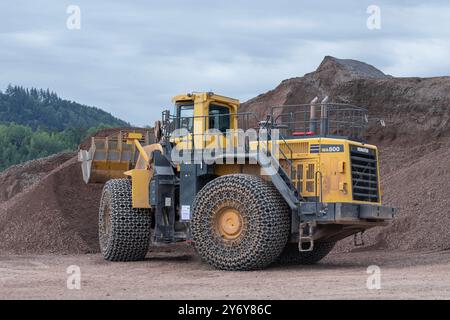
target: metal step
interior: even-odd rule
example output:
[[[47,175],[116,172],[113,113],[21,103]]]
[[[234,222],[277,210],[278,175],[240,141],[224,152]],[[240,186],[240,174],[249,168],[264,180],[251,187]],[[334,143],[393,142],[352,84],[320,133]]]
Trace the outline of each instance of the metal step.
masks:
[[[280,166],[278,171],[280,175],[285,182],[288,186],[290,190],[294,193],[296,197],[299,197],[298,191],[293,182],[289,177],[282,167]]]
[[[277,159],[270,155],[269,155],[263,153],[258,156],[258,161],[262,168],[272,174],[268,174],[272,182],[283,197],[292,210],[296,210],[300,202],[300,198],[297,190],[294,185],[292,181],[284,170],[279,163]],[[274,165],[263,165],[268,163],[272,164]]]

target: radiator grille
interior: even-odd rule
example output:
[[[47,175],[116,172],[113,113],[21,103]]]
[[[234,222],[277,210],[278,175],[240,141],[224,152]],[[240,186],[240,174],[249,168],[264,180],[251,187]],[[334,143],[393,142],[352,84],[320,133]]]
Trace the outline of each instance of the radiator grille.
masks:
[[[297,191],[306,195],[307,196],[313,196],[315,192],[316,186],[315,179],[316,167],[315,163],[307,163],[303,164],[299,164],[297,167],[296,177],[297,177],[296,181],[297,185]]]
[[[371,202],[379,202],[378,181],[377,159],[375,150],[363,147],[355,146],[351,146],[350,151],[352,182],[353,200]]]

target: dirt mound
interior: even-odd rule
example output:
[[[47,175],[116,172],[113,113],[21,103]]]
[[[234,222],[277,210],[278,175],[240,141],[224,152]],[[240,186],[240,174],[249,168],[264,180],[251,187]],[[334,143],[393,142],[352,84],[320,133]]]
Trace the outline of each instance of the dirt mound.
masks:
[[[285,80],[277,87],[275,89],[268,92],[260,95],[248,101],[241,105],[240,112],[250,112],[254,113],[259,120],[265,119],[265,117],[268,113],[270,106],[280,106],[286,103],[287,98],[298,86],[297,82],[301,82],[301,78],[293,78],[291,79]]]
[[[67,155],[63,154],[49,159],[39,159],[27,164],[26,168],[39,168],[62,162],[63,163],[40,178],[37,182],[15,195],[7,201],[0,204],[0,252],[17,253],[77,253],[98,252],[97,229],[97,217],[98,203],[103,185],[87,185],[83,182],[80,167],[76,157],[72,155],[71,159],[67,161]]]
[[[41,180],[44,176],[57,167],[75,156],[75,153],[69,152],[71,153],[60,153],[43,158],[26,162],[22,164],[12,166],[0,173],[0,203],[8,200],[25,189],[28,188]]]
[[[0,244],[0,252],[17,253],[79,253],[98,252],[98,207],[103,185],[99,184],[85,184],[82,178],[81,166],[75,153],[62,153],[44,158],[30,161],[20,165],[13,166],[0,173]],[[94,135],[100,137],[106,137],[120,130],[129,128],[114,128],[101,130]],[[81,148],[89,148],[92,139],[88,138],[81,144]],[[137,132],[145,133],[148,129],[132,128]]]
[[[340,59],[330,56],[326,56],[315,72],[304,75],[306,79],[310,77],[321,82],[320,86],[331,86],[355,79],[370,78],[374,79],[381,78],[389,78],[383,72],[368,64],[356,60],[348,59]]]
[[[382,160],[386,163],[398,153],[400,159],[398,163],[392,162],[382,174],[383,198],[384,203],[398,208],[399,212],[397,217],[389,226],[372,229],[364,234],[365,246],[360,249],[431,250],[443,250],[450,249],[450,199],[448,195],[450,184],[450,159],[449,143],[439,147],[433,144],[412,150],[399,148],[381,149],[381,153],[387,156]],[[348,251],[354,249],[351,239],[344,239],[338,246],[337,251]]]

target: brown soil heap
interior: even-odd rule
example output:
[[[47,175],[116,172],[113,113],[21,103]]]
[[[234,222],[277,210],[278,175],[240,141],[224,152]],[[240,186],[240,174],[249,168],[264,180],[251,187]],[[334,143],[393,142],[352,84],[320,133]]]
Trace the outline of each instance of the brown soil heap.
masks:
[[[424,78],[395,78],[384,74],[372,66],[358,61],[326,57],[317,70],[304,76],[283,81],[278,87],[243,104],[240,111],[251,111],[263,119],[273,105],[308,103],[316,96],[323,98],[327,94],[332,102],[345,102],[367,107],[371,117],[384,119],[387,127],[373,126],[368,130],[368,141],[379,146],[380,151],[383,197],[384,203],[399,208],[398,217],[390,226],[367,231],[365,248],[392,250],[441,250],[450,248],[450,220],[448,191],[450,187],[449,147],[450,143],[450,81],[450,77]],[[0,174],[0,253],[78,253],[98,251],[97,234],[97,213],[102,185],[87,185],[83,182],[80,167],[74,154],[63,153],[12,167]],[[345,239],[337,246],[337,250],[353,250],[350,239]],[[112,131],[108,129],[101,133],[107,135]]]
[[[0,252],[9,253],[85,253],[98,251],[97,230],[97,211],[102,188],[102,185],[86,185],[83,181],[80,166],[74,153],[64,153],[32,161],[22,166],[16,166],[9,169],[0,175],[3,189],[8,184],[2,183],[7,180],[18,186],[12,189],[18,192],[13,195],[10,189],[5,201],[0,203]],[[13,175],[17,179],[13,182]],[[28,185],[24,188],[19,186]]]
[[[75,156],[75,153],[60,153],[47,157],[26,162],[22,164],[12,166],[0,173],[0,203],[8,200],[41,180],[46,175],[55,168]]]

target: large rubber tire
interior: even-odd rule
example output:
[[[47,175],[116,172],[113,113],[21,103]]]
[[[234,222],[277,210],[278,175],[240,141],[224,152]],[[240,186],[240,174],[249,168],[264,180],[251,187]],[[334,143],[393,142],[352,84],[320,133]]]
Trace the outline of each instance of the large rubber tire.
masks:
[[[315,242],[313,250],[311,251],[300,252],[298,248],[298,243],[288,243],[281,254],[276,261],[276,264],[285,265],[309,265],[314,264],[318,262],[331,252],[331,251],[335,245],[335,242]]]
[[[286,244],[290,233],[290,211],[285,202],[275,187],[270,183],[263,181],[260,177],[243,174],[233,174],[217,178],[205,185],[197,195],[193,205],[193,216],[191,222],[191,229],[195,247],[199,255],[212,266],[224,270],[250,270],[261,269],[269,265],[279,256]],[[223,234],[219,234],[216,227],[215,221],[222,210],[233,210],[239,212],[242,225],[241,231],[235,239],[224,238]]]
[[[114,179],[108,181],[104,186],[100,204],[99,215],[99,238],[101,251],[105,259],[111,261],[136,261],[144,259],[148,251],[150,241],[151,229],[151,214],[149,209],[136,209],[132,208],[131,181],[127,179]]]

